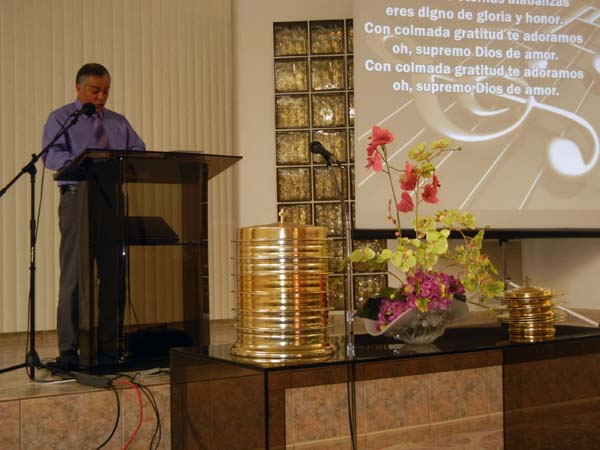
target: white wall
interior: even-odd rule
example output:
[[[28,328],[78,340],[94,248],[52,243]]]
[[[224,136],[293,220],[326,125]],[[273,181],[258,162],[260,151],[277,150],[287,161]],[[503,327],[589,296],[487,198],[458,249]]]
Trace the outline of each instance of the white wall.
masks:
[[[274,107],[273,22],[338,19],[352,18],[352,0],[233,0],[234,94],[234,149],[244,158],[235,167],[236,172],[240,227],[274,223],[277,217],[276,194]]]
[[[565,293],[564,299],[568,306],[578,308],[600,309],[600,294],[595,283],[600,275],[600,239],[584,238],[580,239],[537,239],[523,240],[523,274],[531,277],[534,285],[559,290]]]

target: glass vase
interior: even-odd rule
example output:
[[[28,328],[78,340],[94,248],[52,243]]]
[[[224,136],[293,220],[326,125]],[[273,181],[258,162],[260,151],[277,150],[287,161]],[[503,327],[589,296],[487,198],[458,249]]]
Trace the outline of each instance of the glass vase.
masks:
[[[377,331],[377,322],[374,320],[365,319],[366,330],[370,334],[375,336],[382,335],[395,339],[408,344],[429,344],[433,342],[443,334],[453,315],[450,310],[435,310],[424,312],[416,310],[409,310],[399,316],[382,331]]]
[[[436,310],[438,311],[417,312],[415,317],[407,323],[402,323],[392,327],[392,323],[388,328],[386,335],[408,344],[429,344],[433,342],[443,334],[451,318],[451,314],[448,310],[444,311]]]

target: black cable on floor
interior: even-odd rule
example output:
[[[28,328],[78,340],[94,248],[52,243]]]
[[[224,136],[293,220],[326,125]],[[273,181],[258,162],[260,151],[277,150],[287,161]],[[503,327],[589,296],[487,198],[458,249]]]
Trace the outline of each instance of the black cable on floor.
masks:
[[[157,403],[155,398],[153,394],[150,389],[146,386],[136,381],[135,378],[127,374],[120,374],[111,379],[111,382],[115,381],[120,378],[125,378],[139,387],[142,392],[148,400],[154,412],[156,420],[156,425],[150,444],[150,450],[152,450],[154,445],[155,445],[154,449],[158,449],[162,436],[162,425],[160,419],[160,415]],[[155,439],[157,439],[155,443]]]
[[[138,384],[145,396],[146,396],[154,411],[156,419],[156,426],[150,444],[150,450],[154,450],[153,449],[154,442],[157,437],[156,445],[155,449],[158,449],[162,436],[162,428],[158,406],[154,397],[150,389],[144,385]]]
[[[114,393],[116,398],[117,406],[117,411],[115,423],[111,432],[107,439],[95,450],[97,450],[101,449],[103,447],[111,440],[115,433],[117,429],[120,419],[120,413],[121,407],[119,395],[117,390],[116,387],[111,384],[111,389]]]

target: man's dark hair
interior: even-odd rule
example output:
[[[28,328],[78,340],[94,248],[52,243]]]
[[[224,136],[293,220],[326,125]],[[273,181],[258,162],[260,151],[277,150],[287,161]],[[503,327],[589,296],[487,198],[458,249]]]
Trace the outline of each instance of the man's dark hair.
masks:
[[[82,66],[77,73],[76,78],[76,84],[81,86],[85,85],[86,81],[89,76],[103,77],[107,76],[110,77],[110,73],[108,71],[103,65],[96,63],[89,63]]]

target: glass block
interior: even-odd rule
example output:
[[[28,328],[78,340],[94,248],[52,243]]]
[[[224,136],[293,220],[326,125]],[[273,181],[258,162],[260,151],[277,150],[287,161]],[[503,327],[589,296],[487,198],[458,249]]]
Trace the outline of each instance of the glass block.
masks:
[[[366,300],[379,294],[387,285],[387,276],[383,274],[379,274],[375,275],[356,275],[353,277],[354,297],[354,304],[356,308],[360,308]]]
[[[335,54],[344,52],[344,21],[315,21],[310,23],[311,41],[311,54]]]
[[[312,213],[310,204],[298,204],[294,205],[279,205],[278,210],[278,217],[282,217],[282,221],[286,223],[290,223],[304,225],[312,225]]]
[[[333,273],[344,273],[345,269],[344,263],[345,251],[345,239],[329,239],[328,242],[328,256],[330,257],[328,270]]]
[[[343,163],[347,162],[346,141],[346,135],[345,131],[323,130],[313,131],[313,139],[318,141],[329,151],[334,155],[336,159]],[[325,161],[323,157],[319,155],[313,155],[313,164],[325,164]]]
[[[353,240],[353,250],[361,249],[367,247],[368,247],[377,252],[379,252],[386,248],[386,240]],[[370,266],[365,263],[353,263],[353,270],[356,272],[381,272],[387,270],[387,263],[382,263],[376,266]]]
[[[329,276],[328,281],[328,306],[336,310],[345,310],[345,284],[343,276]]]
[[[277,170],[278,201],[282,202],[291,201],[304,201],[311,200],[311,193],[310,168],[286,168]]]
[[[354,89],[354,66],[353,57],[348,57],[347,62],[347,78],[348,80],[347,83],[349,91]]]
[[[343,221],[341,205],[337,202],[333,203],[327,203],[315,204],[315,225],[327,227],[328,231],[328,236],[343,236]]]
[[[346,29],[347,49],[347,53],[353,53],[353,21],[350,19],[346,21]]]
[[[355,138],[354,140],[355,134],[354,129],[350,129],[349,132],[349,146],[350,162],[353,163],[355,162]]]
[[[354,107],[354,94],[349,92],[348,97],[348,122],[349,126],[353,127],[354,125],[355,112]]]
[[[311,86],[313,91],[334,90],[343,90],[345,87],[345,65],[343,57],[336,58],[313,58],[311,61]]]
[[[336,190],[334,179],[331,173],[333,173],[326,167],[317,167],[313,169],[314,173],[313,181],[314,183],[314,196],[315,200],[339,200],[339,196]],[[344,199],[347,199],[347,180],[346,167],[342,165],[342,170],[336,167],[333,170],[337,179],[338,186],[342,193]]]
[[[306,55],[308,47],[308,30],[306,22],[292,22],[290,23],[274,23],[273,27],[274,33],[274,56],[287,56]]]
[[[307,60],[295,59],[288,59],[275,61],[275,92],[287,92],[308,91],[308,64]]]
[[[287,128],[307,128],[309,123],[308,95],[283,95],[276,97],[276,128],[284,129]]]
[[[297,165],[305,165],[310,163],[309,136],[309,131],[294,131],[290,132],[276,132],[276,160],[278,165],[292,164]]]
[[[314,127],[342,127],[346,125],[346,115],[345,94],[314,94],[312,97],[312,118]]]

